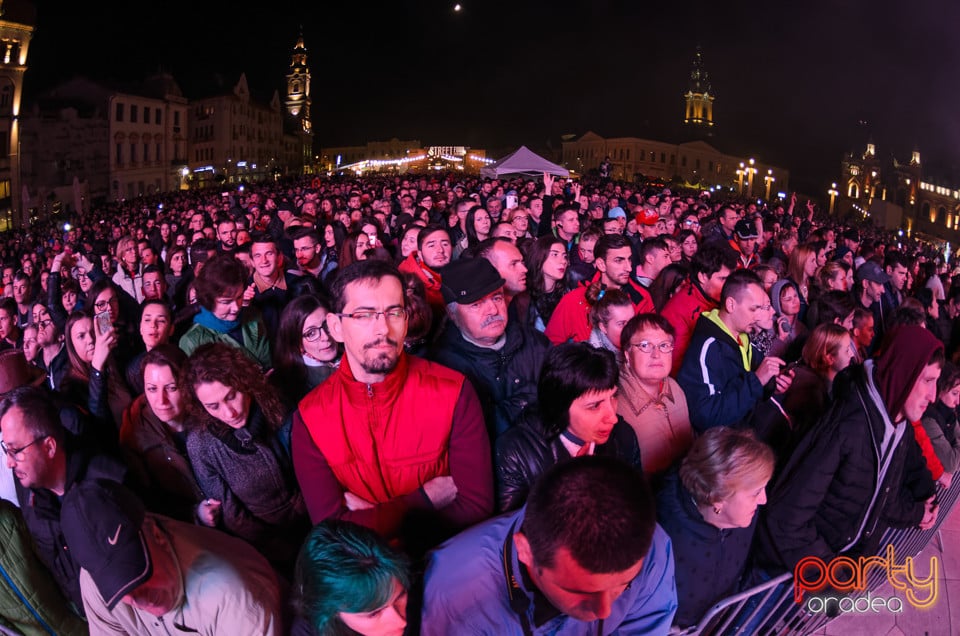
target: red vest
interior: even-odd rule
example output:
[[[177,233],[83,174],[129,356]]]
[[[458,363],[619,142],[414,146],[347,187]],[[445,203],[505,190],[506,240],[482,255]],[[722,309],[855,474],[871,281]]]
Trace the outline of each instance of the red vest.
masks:
[[[450,474],[448,463],[448,451],[453,415],[465,377],[460,373],[402,352],[397,367],[383,382],[369,385],[355,380],[345,355],[339,369],[300,401],[299,410],[308,432],[343,488],[372,503],[382,503],[398,496],[409,494],[434,477]]]

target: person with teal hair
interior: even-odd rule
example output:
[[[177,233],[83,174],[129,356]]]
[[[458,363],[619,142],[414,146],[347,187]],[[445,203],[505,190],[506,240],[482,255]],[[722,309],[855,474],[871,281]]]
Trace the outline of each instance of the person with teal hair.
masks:
[[[320,523],[309,533],[298,555],[294,575],[293,602],[297,617],[292,633],[296,636],[400,636],[406,629],[407,591],[410,585],[409,565],[406,556],[391,549],[380,536],[368,528],[349,522],[331,519]]]

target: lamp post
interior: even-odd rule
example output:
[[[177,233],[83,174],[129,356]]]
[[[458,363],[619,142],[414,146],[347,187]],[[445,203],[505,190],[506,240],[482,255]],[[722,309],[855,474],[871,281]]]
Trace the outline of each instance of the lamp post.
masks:
[[[771,187],[775,179],[772,175],[772,169],[768,169],[767,174],[764,178],[766,191],[765,198],[768,202],[770,199]]]
[[[747,174],[748,178],[748,197],[752,198],[753,190],[753,180],[757,170],[754,166],[755,161],[752,157],[749,161],[749,165],[746,169]]]
[[[830,195],[829,214],[833,216],[836,197],[838,196],[837,185],[836,183],[832,183],[830,189],[826,192]]]
[[[738,195],[742,194],[743,188],[743,178],[745,174],[744,163],[740,161],[739,168],[736,172],[738,179]]]

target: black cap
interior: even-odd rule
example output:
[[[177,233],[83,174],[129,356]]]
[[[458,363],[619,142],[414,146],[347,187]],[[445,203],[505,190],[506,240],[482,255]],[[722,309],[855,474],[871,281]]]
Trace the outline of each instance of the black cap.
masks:
[[[754,239],[758,238],[758,235],[755,224],[745,219],[736,222],[734,231],[735,235],[741,239]]]
[[[442,284],[441,290],[445,303],[471,304],[502,287],[506,283],[493,265],[484,258],[475,258],[455,261],[443,269],[441,273]]]
[[[145,513],[144,505],[131,491],[119,483],[108,480],[91,480],[77,483],[65,495],[61,511],[61,524],[68,547],[77,563],[87,571],[96,585],[108,609],[112,610],[121,599],[149,579],[153,572],[148,548],[141,529]]]

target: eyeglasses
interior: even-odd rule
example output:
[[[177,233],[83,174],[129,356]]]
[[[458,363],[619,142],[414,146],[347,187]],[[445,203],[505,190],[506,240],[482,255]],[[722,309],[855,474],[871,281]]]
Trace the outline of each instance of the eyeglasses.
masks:
[[[7,446],[5,442],[0,441],[0,447],[6,455],[6,456],[15,461],[22,461],[24,457],[23,453],[26,449],[40,441],[46,439],[47,436],[41,436],[36,438],[25,446],[18,448],[14,448]]]
[[[328,335],[326,323],[321,326],[310,327],[302,333],[302,337],[305,341],[312,342],[317,341],[324,333]]]
[[[45,320],[40,320],[36,322],[37,325],[39,329],[45,329],[51,325],[53,321],[50,319],[43,319]]]
[[[655,348],[662,353],[667,354],[672,352],[674,348],[674,343],[670,341],[664,341],[658,344],[645,340],[638,343],[632,343],[628,346],[635,348],[645,354],[651,354]]]
[[[97,311],[100,312],[106,311],[113,303],[118,302],[115,297],[108,300],[104,300],[96,302],[94,306]]]
[[[349,313],[342,313],[336,314],[342,318],[350,318],[362,323],[373,323],[382,315],[388,322],[396,322],[406,318],[406,310],[402,308],[392,308],[382,311],[360,311]]]
[[[691,220],[687,219],[689,220],[684,221],[684,224],[688,226],[698,226],[702,225],[697,221]]]

